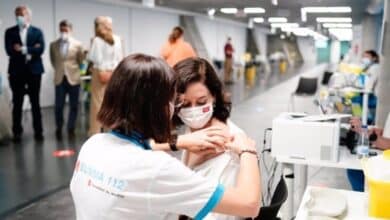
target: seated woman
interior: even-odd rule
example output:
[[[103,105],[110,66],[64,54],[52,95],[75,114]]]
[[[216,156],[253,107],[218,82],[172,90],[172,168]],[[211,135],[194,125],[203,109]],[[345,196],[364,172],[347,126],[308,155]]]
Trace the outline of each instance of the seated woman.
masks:
[[[174,67],[176,77],[178,101],[177,102],[178,112],[174,121],[185,124],[187,128],[185,132],[194,132],[214,126],[223,126],[229,131],[232,136],[245,135],[243,131],[232,122],[229,119],[231,107],[231,103],[225,99],[222,83],[210,63],[204,59],[200,58],[189,58],[177,63]],[[186,151],[183,155],[183,162],[196,172],[206,177],[215,179],[222,184],[229,187],[235,186],[240,167],[240,161],[238,156],[230,150],[217,152],[205,156]],[[213,213],[211,216],[218,220],[227,220],[240,219],[242,218]],[[235,147],[246,147],[244,146],[232,146]],[[232,144],[227,144],[228,148]]]

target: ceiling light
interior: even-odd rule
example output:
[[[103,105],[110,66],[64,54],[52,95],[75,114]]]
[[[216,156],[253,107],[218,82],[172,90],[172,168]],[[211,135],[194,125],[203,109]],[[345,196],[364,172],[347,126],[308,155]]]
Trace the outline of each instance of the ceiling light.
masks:
[[[207,12],[210,17],[213,17],[216,11],[216,9],[212,8],[207,11]]]
[[[272,4],[274,5],[278,5],[278,0],[271,0]]]
[[[142,0],[142,4],[147,7],[151,8],[155,7],[155,0]]]
[[[301,17],[302,21],[306,22],[307,20],[307,14],[310,13],[350,13],[352,12],[352,8],[348,6],[342,6],[340,7],[305,7],[301,8]]]
[[[317,22],[323,23],[327,22],[332,23],[332,22],[337,23],[348,23],[352,22],[352,18],[348,17],[319,17],[315,20],[317,20]]]
[[[212,8],[208,10],[207,13],[209,16],[214,16],[215,12],[215,8]]]
[[[228,14],[236,14],[238,10],[237,8],[222,8],[219,10],[223,13]]]
[[[260,7],[247,7],[249,8],[244,8],[244,13],[248,14],[255,13],[265,13],[265,9]]]
[[[326,28],[352,28],[352,24],[350,23],[323,23],[323,27]]]
[[[256,23],[263,23],[264,22],[264,18],[260,17],[257,17],[253,18],[253,21]]]
[[[351,7],[306,7],[302,8],[302,10],[307,13],[348,13],[352,12],[352,11]]]
[[[273,28],[298,28],[299,26],[299,24],[297,23],[272,23],[271,26]]]
[[[283,23],[287,22],[287,18],[283,17],[270,17],[269,19],[268,17],[268,22],[273,23]]]

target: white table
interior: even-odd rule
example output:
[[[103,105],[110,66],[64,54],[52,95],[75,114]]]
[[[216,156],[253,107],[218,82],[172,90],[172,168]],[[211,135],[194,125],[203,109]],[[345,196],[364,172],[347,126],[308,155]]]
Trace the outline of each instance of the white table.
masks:
[[[276,161],[283,164],[283,175],[285,178],[289,194],[284,208],[283,219],[287,220],[291,220],[294,215],[294,178],[294,173],[296,173],[294,170],[294,165],[302,165],[301,175],[297,176],[297,177],[302,184],[301,191],[297,193],[301,198],[304,194],[304,189],[306,189],[307,183],[307,174],[308,166],[314,166],[334,168],[349,169],[362,170],[361,164],[359,160],[356,155],[351,154],[349,150],[345,146],[340,146],[339,153],[339,162],[321,161],[291,158],[286,156],[275,156]],[[380,155],[381,151],[375,151]]]
[[[306,202],[310,199],[310,190],[323,190],[327,192],[332,191],[337,192],[341,194],[346,197],[347,203],[347,211],[342,219],[345,220],[375,220],[380,219],[378,218],[368,217],[368,206],[367,193],[344,190],[325,188],[318,187],[308,186],[305,192],[301,203],[296,216],[295,220],[304,220],[308,219],[308,215],[307,210],[305,206]]]

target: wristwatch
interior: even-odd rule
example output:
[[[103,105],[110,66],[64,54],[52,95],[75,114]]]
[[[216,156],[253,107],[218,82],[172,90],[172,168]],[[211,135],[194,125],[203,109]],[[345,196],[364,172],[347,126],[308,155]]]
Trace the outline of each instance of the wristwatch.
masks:
[[[173,151],[178,151],[177,144],[177,134],[173,134],[172,137],[171,141],[169,143],[170,149]]]

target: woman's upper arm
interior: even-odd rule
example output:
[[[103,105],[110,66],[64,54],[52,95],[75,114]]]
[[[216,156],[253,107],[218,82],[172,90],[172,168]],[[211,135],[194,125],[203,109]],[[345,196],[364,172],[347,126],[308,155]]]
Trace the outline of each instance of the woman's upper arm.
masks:
[[[169,56],[170,51],[170,47],[167,42],[166,45],[165,43],[161,49],[160,54],[162,58],[167,59],[168,55]]]
[[[213,211],[219,213],[229,215],[239,216],[246,217],[255,217],[257,216],[260,209],[260,206],[259,201],[247,201],[242,195],[239,191],[233,188],[226,188],[223,196],[221,200],[218,204]]]
[[[100,59],[101,53],[102,51],[100,50],[99,41],[98,43],[97,38],[94,38],[92,41],[90,50],[89,51],[88,56],[88,60],[92,62],[97,66],[100,64]]]

